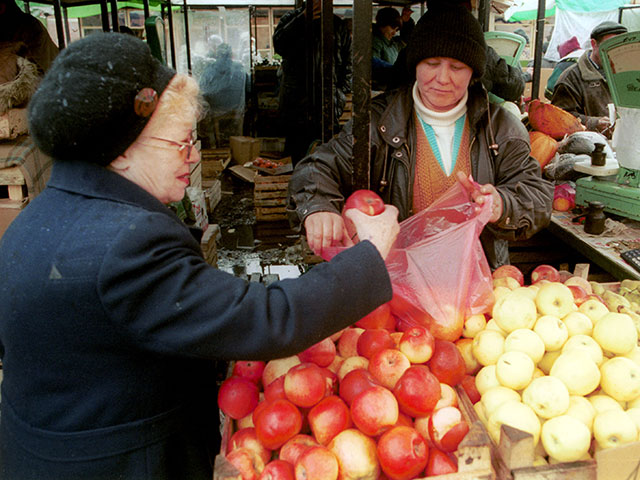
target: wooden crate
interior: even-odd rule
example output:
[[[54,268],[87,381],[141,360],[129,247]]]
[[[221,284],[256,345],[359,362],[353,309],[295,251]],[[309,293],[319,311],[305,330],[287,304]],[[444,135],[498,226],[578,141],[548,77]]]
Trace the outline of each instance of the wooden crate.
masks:
[[[22,172],[18,166],[14,166],[0,169],[0,199],[5,200],[5,203],[13,203],[16,205],[8,208],[20,208],[18,205],[23,203],[28,196],[26,181]]]
[[[228,165],[231,161],[231,153],[230,148],[216,148],[214,149],[202,149],[200,153],[201,157],[201,165],[202,163],[201,172],[202,180],[215,180]]]
[[[470,430],[458,447],[456,454],[459,469],[457,473],[420,478],[414,480],[492,480],[496,478],[492,465],[490,440],[485,428],[477,417],[473,420],[469,414],[475,415],[472,405],[462,388],[456,387],[459,398],[459,406],[462,413],[470,425]],[[226,459],[225,454],[228,443],[234,431],[233,422],[225,417],[222,428],[222,434],[221,453],[216,456],[214,468],[214,480],[231,480],[242,479],[237,470]]]
[[[254,182],[254,203],[256,218],[257,221],[279,221],[287,219],[286,204],[288,185],[291,175],[276,175],[272,176],[266,175],[256,175]]]

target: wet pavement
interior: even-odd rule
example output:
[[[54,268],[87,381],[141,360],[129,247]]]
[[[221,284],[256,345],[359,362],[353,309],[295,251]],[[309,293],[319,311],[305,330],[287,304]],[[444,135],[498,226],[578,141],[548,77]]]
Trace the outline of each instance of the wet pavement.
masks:
[[[220,226],[221,237],[218,243],[217,258],[218,268],[238,276],[267,283],[276,279],[295,278],[310,267],[305,262],[309,255],[302,246],[300,233],[292,231],[287,220],[272,222],[256,221],[253,199],[253,184],[236,177],[226,169],[221,175],[222,193],[220,202],[213,211],[209,213],[209,222]]]

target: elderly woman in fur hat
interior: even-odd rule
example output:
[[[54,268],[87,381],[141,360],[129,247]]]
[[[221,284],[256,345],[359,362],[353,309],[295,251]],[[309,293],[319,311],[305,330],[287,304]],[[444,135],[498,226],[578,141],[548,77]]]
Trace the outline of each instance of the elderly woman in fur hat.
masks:
[[[181,200],[189,181],[190,165],[200,160],[191,133],[199,113],[198,84],[191,77],[177,74],[154,59],[145,43],[127,34],[97,33],[75,42],[61,52],[30,103],[29,122],[34,141],[55,160],[48,187],[25,208],[5,233],[0,244],[0,356],[3,362],[2,403],[0,422],[0,478],[16,480],[40,479],[212,479],[213,458],[220,451],[214,360],[266,360],[293,355],[349,325],[391,298],[392,291],[384,260],[397,233],[397,210],[391,205],[375,220],[356,210],[352,215],[362,242],[298,278],[265,285],[247,282],[207,265],[198,243],[165,203]]]
[[[481,236],[487,259],[493,268],[509,262],[507,241],[526,239],[546,226],[550,220],[553,185],[542,178],[540,166],[531,156],[528,132],[518,118],[501,107],[489,103],[487,93],[479,80],[484,73],[486,45],[481,27],[475,18],[463,5],[442,5],[428,10],[418,23],[407,48],[407,65],[414,78],[410,85],[376,97],[372,103],[370,131],[371,139],[370,185],[386,202],[397,206],[402,220],[427,207],[456,181],[463,182],[476,203],[492,202],[492,215]],[[337,244],[350,245],[340,213],[344,201],[353,191],[353,158],[351,125],[347,124],[340,135],[321,146],[296,166],[289,187],[289,209],[294,211],[305,229],[309,245],[316,251]]]

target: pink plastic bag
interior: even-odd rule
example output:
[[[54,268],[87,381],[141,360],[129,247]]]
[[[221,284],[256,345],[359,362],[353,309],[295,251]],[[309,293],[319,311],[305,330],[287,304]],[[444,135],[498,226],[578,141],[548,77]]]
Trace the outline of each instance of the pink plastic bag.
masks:
[[[491,201],[480,207],[470,199],[469,193],[457,182],[430,206],[400,223],[400,232],[393,248],[387,258],[386,263],[393,287],[394,295],[390,303],[392,312],[397,318],[399,331],[414,325],[426,326],[437,339],[454,341],[461,336],[465,318],[473,314],[489,312],[494,302],[491,272],[479,239],[480,234],[491,214]],[[346,247],[333,247],[322,252],[327,261]]]
[[[429,207],[400,223],[400,233],[393,249],[385,261],[393,284],[394,296],[390,303],[392,312],[402,326],[419,325],[426,326],[437,339],[454,341],[461,336],[465,318],[473,314],[489,312],[494,302],[491,272],[479,239],[480,234],[491,214],[491,201],[479,207],[471,199],[461,183],[457,182]]]

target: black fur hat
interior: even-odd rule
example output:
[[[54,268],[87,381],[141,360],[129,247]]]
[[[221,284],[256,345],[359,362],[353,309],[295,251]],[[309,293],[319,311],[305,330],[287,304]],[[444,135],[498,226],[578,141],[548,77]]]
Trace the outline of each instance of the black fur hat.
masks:
[[[447,57],[456,59],[464,63],[473,69],[475,78],[480,78],[484,73],[486,61],[486,45],[482,28],[477,20],[466,7],[460,4],[438,4],[429,9],[418,21],[407,46],[407,66],[410,73],[414,76],[416,67],[424,59],[434,57]]]
[[[96,33],[72,43],[58,55],[29,104],[28,116],[30,132],[37,146],[56,160],[80,160],[106,165],[123,153],[137,138],[149,120],[161,95],[176,72],[162,64],[153,56],[146,43],[130,35],[118,33]]]

